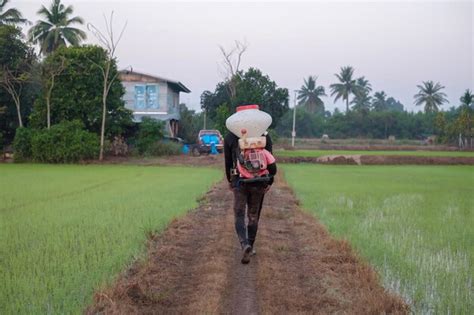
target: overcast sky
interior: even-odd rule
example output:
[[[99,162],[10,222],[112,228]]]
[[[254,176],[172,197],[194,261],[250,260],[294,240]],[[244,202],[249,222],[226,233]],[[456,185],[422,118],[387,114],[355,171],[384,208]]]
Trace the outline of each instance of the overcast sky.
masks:
[[[329,95],[329,85],[335,81],[334,73],[338,72],[341,66],[350,65],[354,67],[356,76],[364,76],[369,79],[375,91],[383,91],[399,100],[410,110],[420,110],[413,103],[413,96],[417,91],[416,85],[425,80],[440,81],[445,87],[451,105],[458,106],[460,97],[467,88],[473,89],[474,65],[473,61],[474,7],[472,1],[372,1],[256,2],[202,2],[122,1],[100,0],[96,1],[62,0],[66,4],[73,4],[76,14],[100,28],[104,27],[102,14],[115,10],[116,30],[127,20],[128,26],[118,50],[119,67],[123,68],[130,65],[136,70],[180,81],[193,91],[189,94],[181,94],[181,101],[196,109],[200,108],[199,97],[204,90],[214,90],[216,83],[222,80],[220,65],[221,57],[218,46],[231,47],[235,39],[248,42],[249,46],[242,63],[243,68],[258,67],[280,86],[288,88],[293,102],[293,90],[300,88],[304,77],[315,75],[319,77],[318,84],[323,85]],[[36,12],[42,4],[49,6],[51,1],[14,0],[9,3],[21,10],[26,17],[32,21],[38,20]],[[345,105],[341,102],[334,104],[331,96],[324,99],[327,109],[344,109]],[[95,43],[95,38],[89,33],[88,42]]]

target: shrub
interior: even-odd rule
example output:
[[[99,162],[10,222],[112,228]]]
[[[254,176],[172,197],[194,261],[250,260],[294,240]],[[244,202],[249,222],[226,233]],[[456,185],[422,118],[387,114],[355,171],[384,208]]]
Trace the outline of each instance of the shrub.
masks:
[[[144,117],[140,124],[136,141],[136,147],[139,154],[152,155],[152,148],[157,142],[163,138],[163,122],[147,117]]]
[[[14,152],[14,156],[15,162],[25,161],[31,159],[32,157],[31,145],[33,133],[32,129],[22,127],[16,129],[15,137],[13,143]]]
[[[99,140],[97,135],[84,130],[83,124],[79,121],[73,121],[71,122],[63,122],[55,125],[48,129],[37,130],[34,134],[31,141],[31,148],[32,158],[36,161],[50,163],[65,163],[76,162],[82,160],[96,158],[99,151]]]
[[[108,143],[108,146],[106,146],[107,150],[106,151],[111,154],[115,156],[126,156],[128,153],[128,146],[123,136],[115,136],[113,140],[113,141]]]
[[[180,144],[172,142],[166,142],[160,141],[152,144],[148,151],[148,155],[156,156],[177,155],[181,154],[182,148]]]

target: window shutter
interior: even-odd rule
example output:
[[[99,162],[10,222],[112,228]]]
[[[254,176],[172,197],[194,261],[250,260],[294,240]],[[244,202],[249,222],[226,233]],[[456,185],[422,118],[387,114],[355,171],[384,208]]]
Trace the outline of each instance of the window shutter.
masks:
[[[158,86],[156,85],[148,85],[146,86],[147,100],[147,107],[151,109],[157,109],[159,108],[158,97]]]
[[[146,107],[145,92],[145,86],[143,85],[135,85],[135,109],[143,109]]]

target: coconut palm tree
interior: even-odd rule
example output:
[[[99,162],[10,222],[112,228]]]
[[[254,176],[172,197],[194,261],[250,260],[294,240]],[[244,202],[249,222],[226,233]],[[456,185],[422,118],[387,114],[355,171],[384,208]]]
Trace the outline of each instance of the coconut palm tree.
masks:
[[[15,8],[11,8],[5,11],[5,7],[9,1],[10,0],[0,0],[0,25],[4,25],[7,24],[11,25],[26,24],[28,23],[28,20],[23,18],[23,17],[20,11],[19,11]]]
[[[324,103],[321,99],[322,96],[326,96],[324,87],[316,84],[317,76],[309,76],[307,80],[304,78],[304,83],[301,88],[298,92],[298,101],[304,104],[305,108],[310,112],[313,113],[317,112],[324,113]]]
[[[341,98],[346,101],[346,112],[350,111],[349,110],[349,98],[351,94],[355,94],[359,93],[360,88],[359,88],[355,79],[353,79],[354,68],[350,66],[346,66],[341,68],[340,74],[335,74],[339,81],[339,83],[335,83],[330,85],[331,92],[331,96],[335,96],[335,102]]]
[[[445,103],[449,103],[446,97],[447,95],[443,92],[440,91],[445,88],[438,81],[435,85],[433,81],[424,81],[422,85],[417,85],[419,92],[414,96],[415,100],[415,105],[419,106],[420,105],[424,104],[424,108],[425,112],[437,112],[439,107]]]
[[[386,98],[387,96],[385,92],[383,91],[379,92],[377,92],[374,94],[374,98],[372,104],[372,108],[376,111],[383,111],[387,109],[387,102]]]
[[[372,88],[370,83],[365,77],[361,77],[356,80],[356,84],[357,84],[359,88],[357,94],[355,94],[353,99],[350,103],[353,105],[352,109],[366,113],[370,110],[371,102],[372,97],[368,94],[372,91]]]
[[[461,106],[468,108],[469,108],[472,106],[474,106],[474,95],[468,88],[460,99],[461,103]]]
[[[364,92],[368,94],[369,93],[372,91],[372,87],[370,83],[365,77],[364,75],[356,80],[356,84],[360,87],[360,92]]]
[[[43,16],[46,20],[40,20],[28,31],[29,38],[34,44],[39,43],[40,47],[40,53],[49,54],[54,51],[59,47],[69,44],[74,46],[79,45],[82,41],[86,39],[86,34],[82,30],[70,26],[74,24],[83,24],[84,22],[82,18],[77,16],[70,18],[70,16],[73,12],[73,6],[64,6],[60,0],[53,0],[49,9],[44,6],[38,11],[39,15]]]

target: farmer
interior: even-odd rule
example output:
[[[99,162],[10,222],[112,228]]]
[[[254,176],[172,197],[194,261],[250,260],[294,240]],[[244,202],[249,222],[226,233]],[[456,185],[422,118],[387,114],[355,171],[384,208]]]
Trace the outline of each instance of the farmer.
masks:
[[[224,139],[225,171],[227,179],[229,183],[229,188],[233,191],[234,197],[234,211],[235,227],[238,238],[242,248],[242,256],[241,263],[246,264],[250,262],[250,256],[257,254],[253,248],[256,238],[259,219],[265,193],[268,191],[273,183],[273,177],[277,171],[275,160],[272,154],[272,140],[266,131],[262,136],[267,141],[264,150],[262,149],[265,160],[268,180],[262,181],[249,182],[244,179],[240,173],[244,171],[238,164],[238,155],[241,151],[239,147],[239,138],[233,132],[229,132]],[[245,223],[245,217],[247,209],[248,224]],[[237,111],[240,111],[238,106]]]

